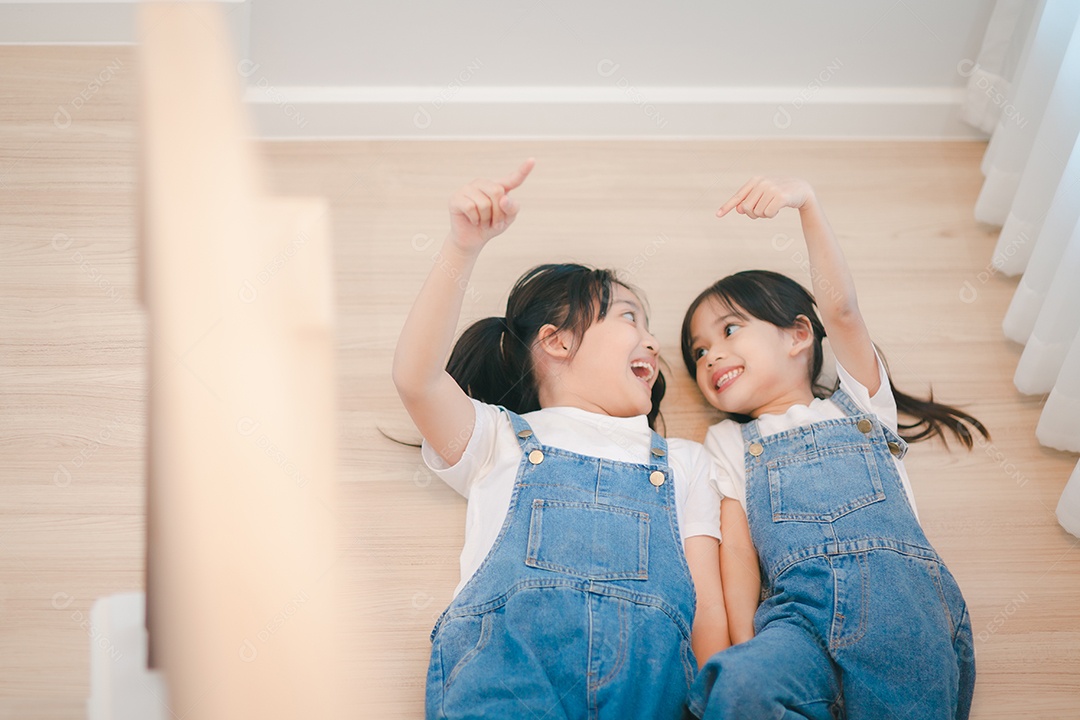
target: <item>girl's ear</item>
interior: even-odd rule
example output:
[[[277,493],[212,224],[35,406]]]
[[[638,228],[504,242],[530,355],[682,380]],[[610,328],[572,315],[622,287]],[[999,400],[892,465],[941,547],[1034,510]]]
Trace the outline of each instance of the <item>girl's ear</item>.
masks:
[[[552,359],[567,360],[570,356],[570,349],[565,330],[561,331],[554,325],[549,323],[542,326],[537,335],[536,345],[539,350]]]
[[[801,314],[796,317],[794,325],[788,329],[791,335],[792,343],[790,350],[790,354],[794,357],[813,346],[815,337],[812,326],[808,318]]]

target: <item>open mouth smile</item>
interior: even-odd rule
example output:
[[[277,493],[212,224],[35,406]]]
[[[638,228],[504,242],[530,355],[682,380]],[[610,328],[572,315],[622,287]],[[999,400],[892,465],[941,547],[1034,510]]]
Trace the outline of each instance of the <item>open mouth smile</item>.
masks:
[[[727,389],[744,371],[744,366],[722,369],[713,374],[712,379],[713,386],[716,392],[719,393]]]
[[[656,374],[656,366],[652,363],[645,360],[635,360],[630,363],[631,370],[635,376],[647,385],[649,385]]]

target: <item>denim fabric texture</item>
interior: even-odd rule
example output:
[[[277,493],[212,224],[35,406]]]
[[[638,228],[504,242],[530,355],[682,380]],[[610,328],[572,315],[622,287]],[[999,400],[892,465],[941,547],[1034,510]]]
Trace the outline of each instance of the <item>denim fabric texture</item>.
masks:
[[[742,426],[747,484],[746,508],[751,537],[759,555],[763,600],[754,617],[755,638],[713,655],[699,673],[688,698],[688,711],[703,719],[824,718],[919,720],[968,718],[976,675],[970,622],[961,589],[925,536],[909,504],[890,453],[906,454],[907,444],[871,414],[861,411],[841,389],[831,397],[846,412],[846,418],[822,421],[762,438],[756,419]]]
[[[490,552],[434,626],[426,690],[426,718],[680,718],[698,667],[689,641],[696,597],[678,531],[673,481],[665,440],[653,431],[649,463],[635,464],[578,454],[542,445],[522,416],[506,411],[518,436],[522,457],[506,519]]]

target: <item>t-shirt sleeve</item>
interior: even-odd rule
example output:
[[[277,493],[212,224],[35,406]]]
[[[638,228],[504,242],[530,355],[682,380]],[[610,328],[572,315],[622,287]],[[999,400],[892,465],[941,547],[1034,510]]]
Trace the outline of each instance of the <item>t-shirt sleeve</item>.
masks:
[[[468,497],[472,483],[488,471],[493,461],[500,412],[497,407],[471,399],[474,407],[475,418],[473,430],[461,457],[454,465],[448,465],[429,443],[426,438],[422,441],[421,455],[425,464],[434,474],[464,497]]]
[[[721,497],[740,498],[742,494],[736,485],[736,479],[720,440],[721,428],[717,425],[710,428],[706,435],[704,446],[714,465],[714,474],[717,490]]]
[[[875,356],[877,360],[880,384],[876,393],[871,397],[868,389],[860,383],[837,361],[836,365],[837,373],[842,388],[862,410],[876,415],[882,423],[889,427],[894,432],[898,432],[898,416],[896,403],[885,367],[880,357],[875,349]]]
[[[720,503],[721,497],[717,488],[715,474],[715,466],[711,459],[700,444],[693,442],[687,455],[689,475],[683,514],[682,536],[687,537],[704,535],[720,539]]]

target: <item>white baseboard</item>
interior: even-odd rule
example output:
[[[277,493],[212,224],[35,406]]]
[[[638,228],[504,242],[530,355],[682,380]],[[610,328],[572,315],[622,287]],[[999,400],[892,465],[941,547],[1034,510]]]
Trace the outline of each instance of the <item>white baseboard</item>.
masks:
[[[987,135],[960,120],[965,91],[959,87],[839,87],[829,84],[829,73],[802,87],[635,87],[619,74],[617,65],[598,65],[597,72],[606,81],[594,86],[523,87],[479,87],[468,85],[469,75],[442,87],[352,87],[274,86],[248,56],[251,0],[218,0],[225,3],[239,75],[247,81],[247,99],[259,138],[299,140],[346,138],[417,139],[709,139],[713,138],[986,140]],[[135,41],[134,1],[61,3],[0,1],[0,44],[129,44]]]
[[[247,100],[259,138],[290,140],[365,138],[394,139],[694,139],[754,138],[789,139],[848,139],[985,140],[987,135],[961,121],[962,88],[832,88],[618,87],[274,87],[256,68],[241,71],[248,76]]]

